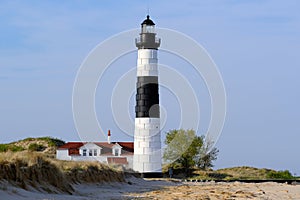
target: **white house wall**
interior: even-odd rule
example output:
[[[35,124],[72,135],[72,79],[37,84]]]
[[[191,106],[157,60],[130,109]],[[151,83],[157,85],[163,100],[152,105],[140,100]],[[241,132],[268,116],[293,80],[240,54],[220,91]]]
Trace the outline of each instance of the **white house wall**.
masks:
[[[59,149],[61,150],[57,150],[56,153],[56,158],[60,160],[71,160],[71,156],[70,158],[68,149]]]
[[[72,161],[97,161],[102,163],[106,163],[107,165],[107,157],[105,156],[70,156]]]

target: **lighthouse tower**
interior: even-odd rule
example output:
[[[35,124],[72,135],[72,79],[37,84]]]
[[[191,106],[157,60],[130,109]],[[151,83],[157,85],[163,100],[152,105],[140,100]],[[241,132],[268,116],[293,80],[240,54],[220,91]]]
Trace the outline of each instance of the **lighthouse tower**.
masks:
[[[135,112],[136,114],[135,122],[134,145],[134,152],[133,169],[138,172],[139,172],[145,177],[158,177],[162,175],[161,146],[160,123],[159,101],[158,68],[157,50],[160,45],[160,39],[156,37],[155,28],[155,24],[147,14],[147,19],[144,20],[141,25],[141,32],[135,42],[138,49],[137,69],[136,100]]]

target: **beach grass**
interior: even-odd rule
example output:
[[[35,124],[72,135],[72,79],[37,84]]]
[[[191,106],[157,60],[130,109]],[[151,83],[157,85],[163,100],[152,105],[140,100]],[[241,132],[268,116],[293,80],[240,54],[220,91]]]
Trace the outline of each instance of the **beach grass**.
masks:
[[[51,158],[46,154],[39,152],[26,151],[16,152],[9,151],[7,152],[0,153],[0,181],[5,180],[18,187],[29,190],[32,188],[50,193],[60,193],[60,192],[72,194],[74,191],[71,184],[78,183],[92,183],[115,182],[124,182],[125,180],[124,175],[122,171],[118,171],[108,166],[95,161],[96,162],[86,162],[64,161],[58,160]]]
[[[174,169],[174,177],[183,179],[196,180],[222,180],[226,181],[241,180],[289,180],[293,179],[296,180],[300,178],[295,177],[287,170],[277,171],[272,169],[262,168],[258,168],[246,166],[237,167],[227,168],[215,170],[210,169],[208,170],[202,170],[195,168],[190,169],[189,175],[187,177],[184,169],[178,167]],[[165,176],[168,176],[167,166],[164,166],[163,168]]]

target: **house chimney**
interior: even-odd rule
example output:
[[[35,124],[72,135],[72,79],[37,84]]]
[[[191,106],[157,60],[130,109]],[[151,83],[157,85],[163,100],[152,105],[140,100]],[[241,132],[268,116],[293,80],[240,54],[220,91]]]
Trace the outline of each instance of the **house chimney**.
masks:
[[[110,138],[111,134],[109,129],[108,131],[108,135],[107,140],[108,144],[112,143],[110,142]]]

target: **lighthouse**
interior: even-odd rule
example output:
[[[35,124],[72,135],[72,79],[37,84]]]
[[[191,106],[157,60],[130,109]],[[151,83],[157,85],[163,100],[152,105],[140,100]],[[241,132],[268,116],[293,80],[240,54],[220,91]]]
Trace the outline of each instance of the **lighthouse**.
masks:
[[[135,115],[134,149],[133,170],[141,173],[143,177],[160,177],[162,173],[161,146],[160,121],[159,96],[158,71],[158,48],[160,45],[160,39],[156,37],[155,28],[155,23],[151,20],[149,14],[147,17],[141,24],[141,31],[138,38],[136,38],[135,43],[138,49],[137,68],[136,98]]]

